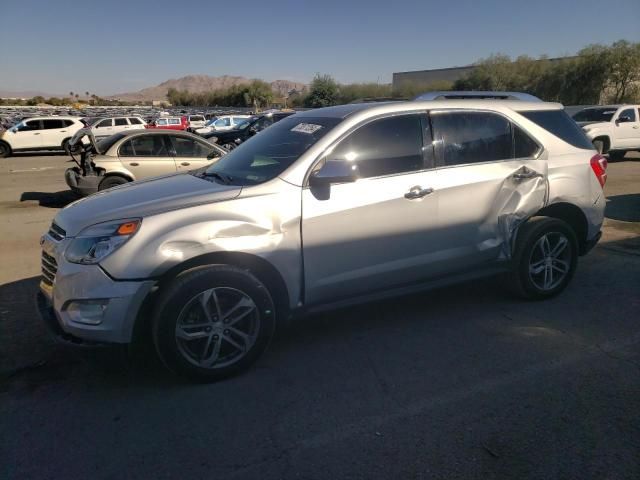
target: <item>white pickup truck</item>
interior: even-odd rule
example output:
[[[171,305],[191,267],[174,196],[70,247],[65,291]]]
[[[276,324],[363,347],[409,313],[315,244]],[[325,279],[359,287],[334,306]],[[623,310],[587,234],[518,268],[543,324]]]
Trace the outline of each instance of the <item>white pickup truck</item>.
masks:
[[[627,151],[640,151],[640,105],[611,105],[586,108],[573,115],[573,119],[580,125],[599,153],[607,153],[612,160],[622,159]]]

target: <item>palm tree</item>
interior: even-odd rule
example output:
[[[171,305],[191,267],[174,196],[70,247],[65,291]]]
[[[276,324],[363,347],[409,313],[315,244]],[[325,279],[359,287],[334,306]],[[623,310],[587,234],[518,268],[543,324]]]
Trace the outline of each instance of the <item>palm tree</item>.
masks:
[[[89,91],[85,91],[85,96],[88,97],[90,96],[90,92]]]
[[[72,91],[69,92],[70,97],[73,97],[74,96],[74,92]]]

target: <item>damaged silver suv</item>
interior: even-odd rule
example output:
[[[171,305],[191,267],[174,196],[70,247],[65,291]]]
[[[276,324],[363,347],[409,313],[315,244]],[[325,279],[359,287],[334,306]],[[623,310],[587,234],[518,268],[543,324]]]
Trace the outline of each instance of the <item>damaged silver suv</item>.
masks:
[[[306,111],[282,120],[206,168],[128,184],[84,198],[59,212],[43,241],[40,311],[59,338],[74,343],[129,343],[139,335],[151,335],[160,358],[172,371],[199,380],[214,381],[246,369],[265,351],[278,323],[298,314],[416,291],[501,272],[510,275],[510,286],[523,297],[542,300],[562,292],[574,274],[579,255],[587,253],[599,239],[605,202],[606,162],[560,105],[511,94],[502,98],[444,93],[413,101],[378,104],[356,104]]]

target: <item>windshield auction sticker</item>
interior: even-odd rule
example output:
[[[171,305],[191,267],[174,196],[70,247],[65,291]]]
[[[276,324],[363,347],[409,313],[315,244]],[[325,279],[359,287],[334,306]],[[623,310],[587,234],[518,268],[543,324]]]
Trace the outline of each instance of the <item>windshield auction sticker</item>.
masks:
[[[292,132],[297,132],[311,134],[312,134],[323,127],[321,125],[306,123],[300,123],[291,129]]]

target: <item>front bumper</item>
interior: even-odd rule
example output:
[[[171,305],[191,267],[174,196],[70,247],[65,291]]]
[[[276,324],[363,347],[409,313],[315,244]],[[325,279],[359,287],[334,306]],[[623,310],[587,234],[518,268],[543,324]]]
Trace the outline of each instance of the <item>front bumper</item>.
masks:
[[[38,305],[42,318],[58,339],[73,343],[131,343],[134,327],[143,302],[155,284],[153,280],[133,281],[119,281],[112,279],[99,265],[80,265],[71,263],[65,260],[63,254],[65,241],[56,244],[46,235],[43,247],[49,258],[55,258],[57,265],[57,271],[51,286],[45,281],[41,281]],[[76,307],[88,301],[99,301],[104,304],[104,308],[97,321],[95,317],[84,319]]]

